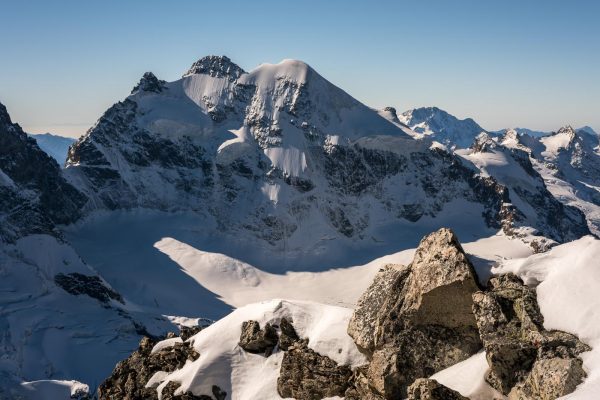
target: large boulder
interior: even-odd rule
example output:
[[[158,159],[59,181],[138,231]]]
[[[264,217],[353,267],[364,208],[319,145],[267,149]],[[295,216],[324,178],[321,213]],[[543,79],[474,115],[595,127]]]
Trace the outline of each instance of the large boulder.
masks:
[[[344,396],[345,391],[349,388],[352,371],[348,366],[339,366],[335,361],[328,357],[317,353],[307,346],[307,340],[294,343],[285,353],[281,362],[280,375],[277,382],[277,387],[279,395],[284,398],[293,398],[299,400],[318,400],[329,397]]]
[[[472,307],[473,303],[472,297],[479,289],[476,273],[453,232],[444,228],[425,237],[416,251],[413,262],[407,267],[399,266],[387,266],[380,271],[371,286],[360,299],[349,325],[348,332],[359,348],[369,356],[370,361],[365,373],[368,386],[375,394],[387,399],[406,397],[408,387],[416,378],[424,378],[465,359],[477,352],[482,347]],[[364,390],[356,386],[357,391]]]
[[[258,322],[251,320],[243,322],[239,345],[244,350],[251,353],[270,355],[278,342],[278,335],[276,330],[274,327],[267,323],[262,330]]]
[[[389,264],[379,270],[373,282],[360,298],[348,326],[348,333],[353,339],[359,350],[367,354],[371,354],[375,347],[375,333],[379,312],[387,298],[386,294],[392,290],[394,283],[397,285],[402,285],[411,269],[408,266]]]
[[[408,396],[407,400],[469,400],[465,397],[460,394],[460,393],[449,388],[432,379],[418,379],[408,388]]]
[[[513,399],[525,400],[542,399],[553,399],[572,392],[585,376],[579,354],[590,349],[576,337],[565,332],[544,330],[543,317],[539,309],[535,289],[527,286],[516,276],[511,273],[490,279],[487,290],[475,293],[473,297],[473,309],[483,343],[489,368],[486,374],[486,380],[492,387]]]

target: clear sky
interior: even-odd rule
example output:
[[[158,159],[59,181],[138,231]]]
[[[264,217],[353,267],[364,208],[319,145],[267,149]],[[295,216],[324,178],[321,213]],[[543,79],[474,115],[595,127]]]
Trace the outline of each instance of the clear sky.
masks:
[[[600,0],[464,1],[460,0],[376,1],[298,0],[294,1],[144,0],[0,0],[0,101],[6,105],[14,120],[31,132],[52,132],[76,137],[85,132],[109,105],[124,98],[147,69],[166,80],[176,80],[197,59],[207,54],[227,55],[247,71],[264,62],[277,62],[286,58],[302,59],[335,84],[371,107],[395,106],[399,111],[421,106],[436,105],[461,118],[472,117],[488,130],[516,126],[549,131],[566,124],[589,125],[600,132]]]

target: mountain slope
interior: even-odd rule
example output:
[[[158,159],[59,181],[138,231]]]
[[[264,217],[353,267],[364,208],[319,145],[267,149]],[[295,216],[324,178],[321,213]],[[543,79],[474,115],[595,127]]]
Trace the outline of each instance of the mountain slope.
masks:
[[[134,348],[141,334],[162,333],[172,325],[166,319],[142,312],[110,287],[65,241],[58,225],[72,223],[81,216],[81,209],[87,198],[65,180],[57,163],[38,147],[34,139],[28,137],[17,124],[13,124],[4,106],[0,104],[0,277],[0,354],[0,398],[15,398],[35,387],[57,386],[50,382],[21,386],[22,380],[77,379],[93,384],[99,382],[119,358],[119,351],[129,351]],[[108,343],[114,346],[111,351],[105,351]]]
[[[585,214],[591,231],[596,234],[600,234],[600,156],[598,135],[585,130],[576,130],[568,126],[541,138],[536,138],[526,135],[519,135],[509,130],[501,140],[504,145],[520,149],[529,153],[532,164],[544,179],[549,190],[556,198],[565,204],[578,208]]]
[[[352,251],[376,256],[398,250],[408,244],[388,239],[416,227],[435,229],[443,225],[460,225],[466,222],[457,210],[468,210],[473,235],[486,236],[500,228],[511,234],[520,226],[534,224],[532,232],[560,241],[576,238],[577,227],[561,233],[542,217],[516,218],[517,214],[537,214],[530,205],[521,211],[511,203],[512,194],[492,177],[485,176],[472,164],[427,142],[412,139],[414,132],[363,105],[330,83],[303,62],[287,60],[275,65],[265,64],[248,73],[225,57],[208,56],[196,62],[182,79],[168,83],[146,73],[128,98],[110,108],[88,132],[70,149],[65,175],[90,198],[84,211],[144,208],[173,212],[191,211],[202,217],[207,235],[221,238],[231,252],[236,243],[253,250],[245,261],[298,268],[315,268],[316,254],[331,256],[333,264],[344,265],[347,261],[343,254]],[[577,226],[577,220],[561,212],[560,216]],[[261,259],[252,258],[252,253],[260,253]],[[374,254],[365,249],[379,249]]]
[[[27,234],[40,233],[53,234],[54,224],[65,224],[77,220],[81,214],[81,209],[87,198],[64,179],[58,164],[38,147],[34,139],[28,137],[18,124],[13,124],[5,107],[0,103],[0,218],[2,222],[0,229],[0,238],[10,241]]]

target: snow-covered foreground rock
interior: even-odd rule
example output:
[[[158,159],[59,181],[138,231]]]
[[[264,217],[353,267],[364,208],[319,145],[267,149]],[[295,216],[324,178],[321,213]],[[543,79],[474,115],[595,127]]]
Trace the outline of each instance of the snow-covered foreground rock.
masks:
[[[214,393],[215,386],[226,392],[231,399],[279,399],[278,390],[282,390],[280,380],[283,357],[288,357],[288,352],[276,347],[272,354],[252,354],[240,347],[243,323],[250,320],[256,321],[260,327],[281,325],[284,318],[292,322],[299,337],[308,339],[308,348],[338,364],[356,368],[364,366],[371,356],[361,352],[347,332],[358,296],[363,292],[383,265],[393,262],[409,263],[415,251],[405,251],[360,267],[309,274],[303,277],[312,282],[313,290],[298,288],[294,293],[293,282],[300,282],[299,275],[272,276],[246,264],[229,260],[224,255],[207,255],[172,239],[165,239],[157,243],[157,247],[167,253],[200,282],[204,281],[207,286],[224,287],[228,289],[217,293],[227,303],[239,306],[233,312],[186,341],[199,355],[181,367],[166,373],[156,372],[148,385],[160,392],[166,388],[174,395],[185,393],[198,395]],[[584,342],[592,346],[592,351],[582,354],[583,364],[587,377],[568,398],[579,399],[593,399],[598,388],[600,364],[596,355],[599,338],[597,303],[593,294],[600,289],[600,272],[594,259],[600,255],[600,241],[592,237],[586,237],[577,241],[557,247],[546,253],[519,257],[516,250],[511,260],[495,259],[499,264],[491,271],[496,274],[515,273],[528,284],[535,285],[545,329],[556,329],[575,334]],[[472,357],[434,374],[433,379],[473,400],[505,398],[486,382],[485,375],[489,367],[484,352],[475,353]],[[511,240],[498,238],[492,241],[467,244],[466,247],[492,259],[498,244],[508,245]],[[258,290],[253,294],[250,287],[261,288],[271,296],[288,291],[290,300],[270,300],[244,305],[248,301],[260,298],[262,290]],[[180,339],[168,339],[153,346],[153,352],[166,351]],[[477,273],[490,272],[491,264],[480,262]],[[337,293],[344,300],[341,306],[330,304]],[[305,297],[318,297],[320,302],[300,300],[305,289]],[[357,270],[361,270],[369,279],[358,279]],[[346,282],[356,283],[357,288],[349,291]],[[319,293],[326,288],[331,292],[319,298]],[[426,318],[445,318],[443,312],[436,317],[423,315]],[[455,294],[445,300],[457,302]],[[556,335],[550,331],[540,331],[544,335]],[[275,286],[281,286],[280,293],[275,290]],[[529,248],[523,247],[522,256]],[[452,305],[448,310],[457,311]]]

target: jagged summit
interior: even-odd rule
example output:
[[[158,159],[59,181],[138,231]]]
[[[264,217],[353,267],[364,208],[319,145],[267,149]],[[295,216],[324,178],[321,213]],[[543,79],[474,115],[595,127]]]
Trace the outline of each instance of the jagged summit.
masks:
[[[182,76],[185,77],[197,74],[205,74],[212,77],[223,78],[227,77],[231,81],[235,81],[242,75],[246,73],[243,69],[234,63],[226,56],[218,56],[210,55],[202,58],[195,62],[187,72]]]
[[[5,125],[12,124],[12,122],[9,115],[7,110],[5,106],[0,102],[0,124]]]
[[[137,93],[141,91],[158,93],[162,92],[165,88],[166,81],[160,80],[151,72],[146,72],[142,77],[137,85],[132,90],[131,94]]]

